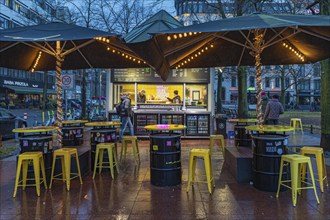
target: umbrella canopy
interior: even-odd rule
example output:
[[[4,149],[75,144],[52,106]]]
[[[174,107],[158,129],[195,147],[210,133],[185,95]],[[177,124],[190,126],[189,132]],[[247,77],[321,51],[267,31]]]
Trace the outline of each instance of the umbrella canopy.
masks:
[[[251,51],[256,51],[254,30],[258,30],[263,35],[261,43],[261,61],[263,65],[276,65],[311,63],[330,57],[330,16],[282,15],[251,14],[250,15],[219,20],[190,26],[153,33],[155,35],[151,40],[139,43],[132,44],[128,44],[131,48],[143,58],[149,61],[149,65],[153,66],[163,79],[167,78],[168,73],[170,68],[191,68],[225,66],[238,66],[255,65],[255,57],[251,55]]]
[[[94,68],[130,68],[147,67],[148,65],[143,62],[127,47],[122,43],[118,36],[114,34],[70,24],[58,23],[53,23],[2,30],[0,32],[0,66],[14,69],[31,70],[35,64],[40,52],[42,52],[38,62],[34,69],[43,71],[50,70],[55,70],[56,62],[56,42],[62,42],[61,49],[61,56],[63,57],[62,68],[64,70]]]
[[[330,16],[279,15],[253,14],[245,16],[226,19],[199,24],[155,33],[152,39],[148,41],[131,45],[130,47],[143,58],[149,61],[149,64],[156,68],[162,79],[166,79],[171,68],[188,68],[224,66],[247,66],[256,65],[257,98],[258,100],[257,108],[259,125],[263,123],[263,116],[261,110],[261,100],[260,96],[261,88],[261,65],[274,65],[311,63],[328,58],[330,57]]]
[[[33,71],[38,70],[56,70],[57,100],[57,110],[56,125],[58,126],[57,135],[57,145],[62,147],[62,118],[63,114],[62,103],[62,93],[61,70],[66,69],[106,68],[146,67],[148,65],[139,58],[126,46],[122,43],[118,37],[114,34],[69,24],[59,23],[49,23],[40,25],[30,26],[1,30],[0,35],[0,66],[3,67]]]

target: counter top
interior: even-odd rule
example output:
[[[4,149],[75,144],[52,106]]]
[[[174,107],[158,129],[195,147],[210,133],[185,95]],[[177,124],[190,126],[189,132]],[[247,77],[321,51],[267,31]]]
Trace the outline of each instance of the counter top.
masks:
[[[35,127],[18,128],[12,130],[13,132],[18,133],[39,133],[44,132],[53,131],[58,129],[58,127],[52,126],[37,126]]]
[[[256,131],[267,132],[282,132],[293,131],[294,129],[294,128],[290,126],[274,125],[261,125],[263,126],[256,125],[253,125],[249,126],[245,126],[246,130]]]
[[[148,125],[144,127],[146,130],[155,131],[160,131],[164,130],[169,131],[182,130],[186,129],[186,126],[182,125],[170,124],[158,124],[156,125]]]
[[[203,110],[197,109],[199,110],[184,110],[186,111],[178,110],[180,111],[169,110],[161,109],[163,110],[146,109],[136,109],[138,110],[133,110],[134,113],[139,114],[143,113],[147,114],[151,113],[160,114],[210,114],[211,112]]]
[[[78,124],[79,122],[79,124],[83,123],[87,123],[89,121],[87,120],[68,120],[66,121],[62,121],[62,124]]]
[[[113,121],[109,121],[105,122],[104,121],[100,122],[90,122],[85,124],[85,126],[116,126],[121,125],[121,122]]]
[[[249,118],[251,119],[230,119],[229,122],[234,123],[254,123],[258,122],[258,120],[254,118]]]

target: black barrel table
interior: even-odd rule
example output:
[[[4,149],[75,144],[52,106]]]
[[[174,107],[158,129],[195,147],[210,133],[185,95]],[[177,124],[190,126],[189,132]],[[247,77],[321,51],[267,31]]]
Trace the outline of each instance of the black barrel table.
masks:
[[[280,167],[281,156],[287,154],[288,152],[287,148],[288,144],[288,136],[284,132],[293,131],[293,128],[289,126],[271,125],[265,125],[261,126],[255,125],[253,126],[247,126],[246,129],[250,131],[254,131],[258,133],[252,135],[252,140],[253,158],[252,162],[253,178],[253,183],[254,187],[258,189],[263,191],[276,192],[278,187],[278,183]],[[283,180],[287,180],[287,173],[285,168],[282,175]],[[285,190],[287,188],[281,188],[281,191]]]
[[[35,127],[18,128],[13,130],[13,132],[22,134],[19,140],[20,153],[35,151],[39,151],[43,153],[44,166],[45,168],[47,182],[49,182],[51,173],[52,163],[53,141],[53,132],[58,128],[54,126],[39,126]],[[34,172],[32,166],[28,166],[28,178],[31,178]]]
[[[256,119],[250,118],[252,119],[230,119],[229,122],[232,123],[236,123],[234,126],[234,132],[235,142],[235,146],[240,147],[251,147],[252,145],[252,140],[251,135],[249,131],[245,129],[245,127],[252,124],[252,123],[255,124],[259,121]]]
[[[84,125],[84,124],[88,122],[87,120],[66,120],[68,121],[63,121],[62,134],[63,138],[62,140],[63,146],[77,146],[82,145],[83,141]]]
[[[117,128],[117,127],[121,125],[121,122],[109,121],[105,122],[102,121],[98,122],[90,122],[85,124],[85,126],[88,126],[93,128],[90,132],[91,155],[91,170],[95,169],[94,168],[94,164],[96,148],[96,145],[100,143],[115,143],[115,147],[117,148],[116,140]],[[109,159],[108,158],[107,154],[104,154],[104,159],[105,157],[107,161]]]
[[[173,134],[172,131],[183,130],[187,127],[183,125],[165,124],[159,124],[157,125],[151,125],[145,126],[145,129],[151,131],[150,138],[150,166],[151,184],[158,186],[173,186],[181,184],[182,179],[181,177],[182,173],[181,162],[181,134]],[[167,133],[162,132],[167,130]]]

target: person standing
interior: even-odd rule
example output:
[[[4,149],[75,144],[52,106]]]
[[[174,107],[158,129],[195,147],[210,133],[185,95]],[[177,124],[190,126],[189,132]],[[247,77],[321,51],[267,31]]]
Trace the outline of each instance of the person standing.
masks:
[[[146,97],[145,92],[146,94],[145,90],[141,90],[138,94],[137,98],[137,102],[140,103],[145,103],[146,101]]]
[[[279,122],[279,115],[284,113],[284,109],[282,105],[279,101],[279,97],[276,93],[275,95],[273,95],[271,100],[269,102],[266,107],[265,115],[264,119],[267,120],[268,120],[268,124],[277,125]]]
[[[267,124],[267,120],[265,118],[265,113],[267,105],[269,101],[269,99],[266,93],[267,92],[261,92],[261,110],[263,119],[265,124]]]
[[[131,123],[132,110],[131,105],[130,94],[128,93],[123,93],[121,97],[121,109],[120,113],[121,119],[121,123],[122,123],[120,128],[119,141],[121,143],[124,132],[127,126],[129,127],[129,131],[131,136],[135,135],[134,134],[134,131],[132,121]]]
[[[166,97],[169,101],[176,104],[180,104],[181,102],[181,98],[178,94],[178,90],[174,90],[174,97],[172,98]]]

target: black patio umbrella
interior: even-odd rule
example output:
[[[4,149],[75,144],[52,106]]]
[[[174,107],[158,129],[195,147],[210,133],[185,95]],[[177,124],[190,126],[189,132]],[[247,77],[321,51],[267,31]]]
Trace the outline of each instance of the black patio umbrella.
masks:
[[[165,81],[171,68],[193,68],[226,66],[248,66],[255,65],[257,77],[257,97],[258,99],[257,110],[260,113],[261,71],[261,65],[275,65],[294,64],[313,63],[330,57],[330,16],[294,15],[280,15],[253,14],[245,16],[225,19],[154,33],[153,38],[147,41],[135,44],[127,44],[132,49],[144,59],[148,60],[149,64],[154,67]],[[258,114],[258,118],[261,123],[262,115]]]
[[[46,24],[0,30],[0,66],[3,67],[32,71],[43,70],[56,70],[57,98],[57,113],[56,124],[59,128],[58,133],[58,145],[61,146],[62,135],[61,133],[63,109],[62,108],[62,93],[61,70],[96,68],[130,68],[147,67],[148,65],[138,57],[114,34],[92,29],[69,24],[59,23],[50,23]]]

